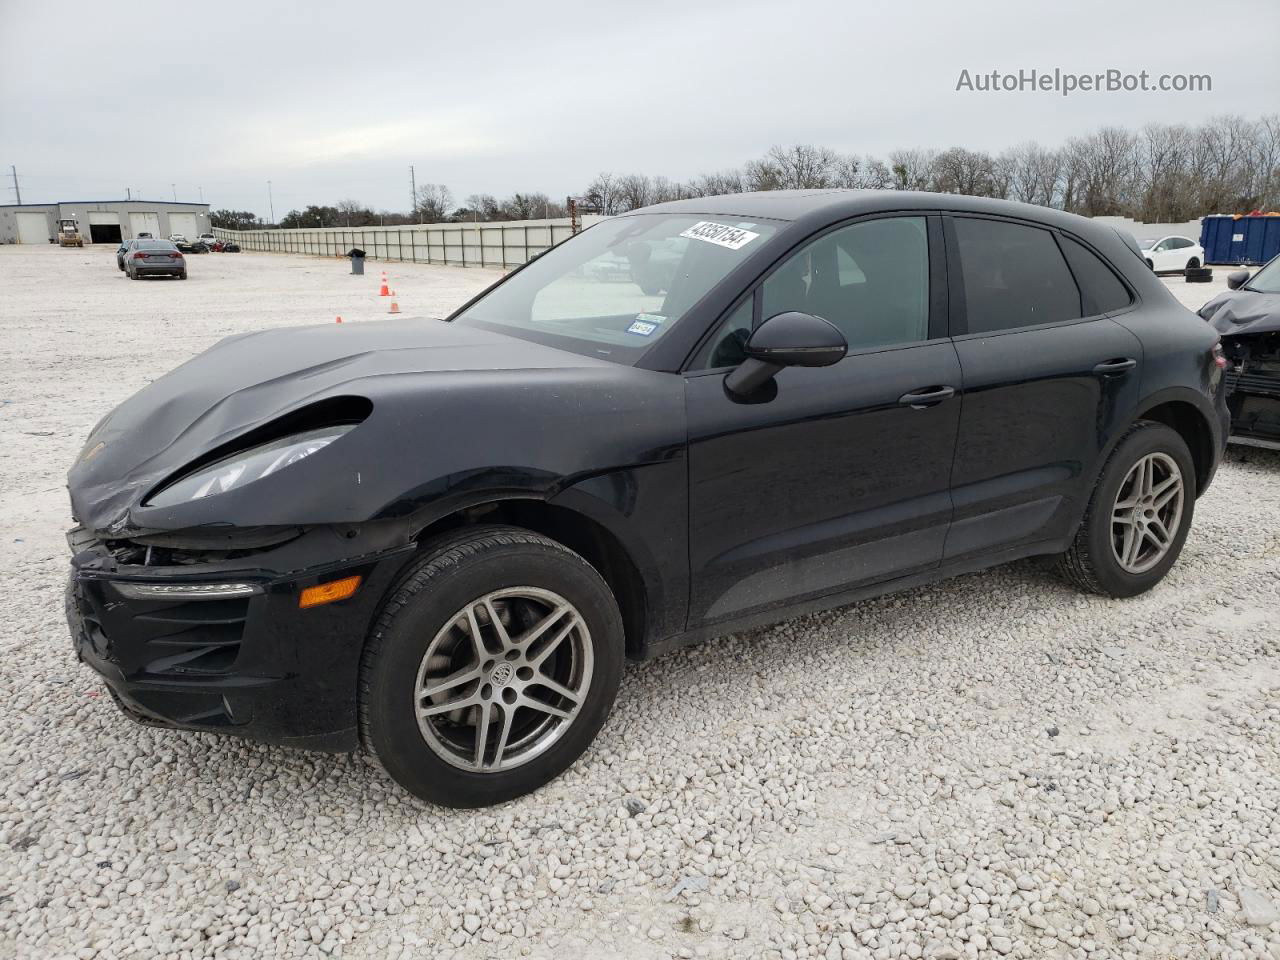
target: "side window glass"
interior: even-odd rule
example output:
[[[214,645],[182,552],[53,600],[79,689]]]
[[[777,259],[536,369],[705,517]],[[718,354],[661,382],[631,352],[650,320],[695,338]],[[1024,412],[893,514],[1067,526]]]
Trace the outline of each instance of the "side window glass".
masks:
[[[763,284],[763,319],[789,310],[818,315],[842,330],[851,351],[928,340],[929,272],[926,220],[922,217],[897,217],[859,222],[827,234],[804,247],[773,272]]]
[[[1067,236],[1061,236],[1062,247],[1081,292],[1085,315],[1090,316],[1126,309],[1133,302],[1129,291],[1106,263],[1082,244]]]
[[[709,343],[702,347],[689,369],[713,369],[729,366],[736,366],[746,359],[744,348],[752,329],[753,297],[749,296],[738,307],[734,309],[717,330]]]
[[[1163,239],[1154,249],[1155,252],[1163,252],[1168,251],[1171,247],[1172,241],[1168,239]]]
[[[968,333],[977,333],[1059,322],[1083,316],[1079,291],[1051,233],[1046,230],[1002,221],[957,217],[953,221],[963,284]]]

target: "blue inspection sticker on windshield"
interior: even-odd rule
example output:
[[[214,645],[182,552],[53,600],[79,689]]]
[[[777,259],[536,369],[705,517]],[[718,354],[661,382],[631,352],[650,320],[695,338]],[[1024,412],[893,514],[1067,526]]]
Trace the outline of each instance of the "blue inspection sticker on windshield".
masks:
[[[637,335],[644,336],[650,336],[659,328],[659,324],[636,320],[627,328],[626,332]]]

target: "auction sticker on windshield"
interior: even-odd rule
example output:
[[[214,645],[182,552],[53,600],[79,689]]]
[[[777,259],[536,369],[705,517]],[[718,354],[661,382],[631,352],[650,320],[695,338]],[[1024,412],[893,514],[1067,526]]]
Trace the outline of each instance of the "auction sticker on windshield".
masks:
[[[708,221],[701,221],[680,234],[681,237],[700,240],[736,250],[740,249],[758,237],[758,233],[727,225]]]

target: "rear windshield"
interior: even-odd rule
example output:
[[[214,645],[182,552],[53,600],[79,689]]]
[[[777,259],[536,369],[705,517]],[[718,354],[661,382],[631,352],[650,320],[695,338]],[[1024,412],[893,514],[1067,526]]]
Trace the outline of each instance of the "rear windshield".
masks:
[[[144,240],[137,245],[140,250],[176,250],[176,246],[172,243],[168,241],[156,241]]]

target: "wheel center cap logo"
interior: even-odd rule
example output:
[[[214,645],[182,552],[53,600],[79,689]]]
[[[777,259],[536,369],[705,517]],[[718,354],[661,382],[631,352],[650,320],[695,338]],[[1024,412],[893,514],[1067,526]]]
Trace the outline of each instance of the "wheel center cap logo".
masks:
[[[505,686],[511,679],[514,673],[514,669],[508,662],[501,662],[493,670],[490,677],[492,683],[497,686]]]

